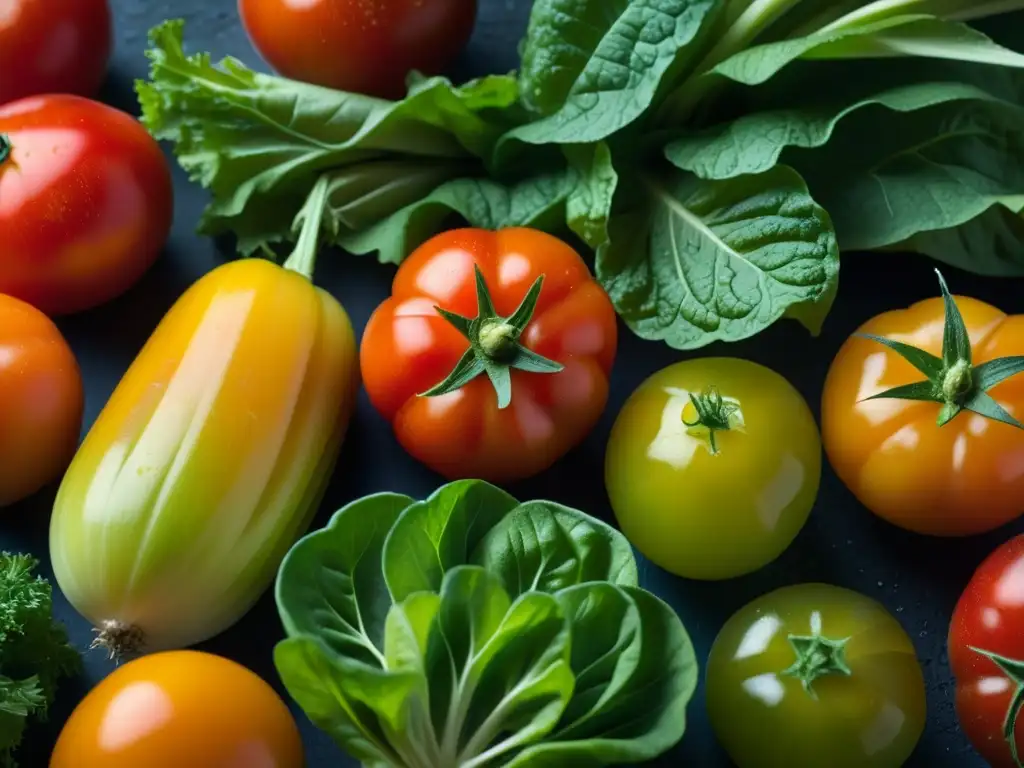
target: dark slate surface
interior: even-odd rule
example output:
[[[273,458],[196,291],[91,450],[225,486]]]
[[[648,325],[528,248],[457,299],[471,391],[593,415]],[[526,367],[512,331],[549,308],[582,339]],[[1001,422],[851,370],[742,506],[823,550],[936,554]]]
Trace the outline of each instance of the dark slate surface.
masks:
[[[681,615],[703,661],[720,626],[734,610],[771,588],[806,581],[825,581],[858,590],[885,603],[913,638],[928,681],[929,725],[909,767],[982,768],[957,725],[945,641],[949,617],[961,589],[987,553],[1024,527],[1024,523],[968,540],[932,540],[904,533],[878,520],[863,509],[827,467],[812,518],[793,546],[772,566],[747,578],[716,584],[685,583],[641,561],[641,582],[671,603]],[[206,197],[175,166],[176,224],[162,258],[142,282],[117,301],[60,323],[83,367],[86,383],[86,429],[161,316],[191,282],[230,256],[192,232]],[[937,287],[928,261],[916,257],[850,254],[843,259],[840,297],[820,339],[813,339],[795,324],[780,324],[749,342],[706,349],[702,354],[727,354],[750,358],[777,369],[798,387],[817,414],[822,383],[830,360],[848,334],[870,315],[934,295]],[[234,0],[113,0],[117,30],[116,52],[102,99],[137,114],[131,82],[146,73],[146,30],[167,17],[184,17],[189,48],[237,56],[252,66],[263,67],[238,22]],[[552,498],[607,519],[611,518],[601,479],[603,448],[613,420],[624,399],[647,375],[686,355],[634,338],[623,328],[609,406],[603,420],[585,444],[545,475],[510,489],[519,499]],[[314,526],[322,526],[332,510],[351,499],[386,489],[423,497],[443,482],[403,453],[386,424],[361,395],[357,415],[326,500]],[[516,68],[516,45],[529,13],[530,0],[482,0],[476,33],[451,74],[458,78]],[[321,256],[316,279],[342,301],[359,332],[376,304],[386,297],[394,268],[332,251]],[[270,593],[237,626],[202,647],[238,660],[281,689],[270,656],[281,631]],[[64,684],[49,724],[32,729],[21,756],[26,766],[44,766],[62,722],[87,690],[113,668],[100,652],[87,653],[84,678]],[[46,538],[53,490],[5,511],[0,547],[30,550],[43,560],[42,573],[50,577]],[[688,732],[679,747],[655,765],[724,768],[730,764],[708,727],[702,686],[690,707]],[[974,295],[1010,311],[1024,309],[1020,281],[996,281],[946,269],[945,274],[954,292]],[[305,738],[309,766],[356,766],[292,706]],[[74,645],[84,650],[91,640],[90,627],[57,594],[56,613],[69,626]]]

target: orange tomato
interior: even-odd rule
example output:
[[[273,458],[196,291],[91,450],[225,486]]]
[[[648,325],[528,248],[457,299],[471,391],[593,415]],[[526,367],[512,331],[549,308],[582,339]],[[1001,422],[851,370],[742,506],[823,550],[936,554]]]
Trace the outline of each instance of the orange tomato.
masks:
[[[822,406],[822,433],[825,450],[838,475],[864,505],[886,520],[911,531],[940,536],[970,535],[995,529],[1024,513],[1024,430],[965,410],[943,426],[936,425],[941,403],[894,399],[865,399],[890,388],[923,380],[924,376],[897,353],[875,341],[853,336],[842,346],[826,378]],[[972,345],[974,365],[1024,352],[1024,316],[1009,316],[993,306],[969,297],[955,297]],[[904,309],[886,312],[868,321],[857,331],[907,343],[941,358],[944,332],[944,300],[933,298]],[[1024,419],[1024,376],[1014,376],[996,385],[987,393],[1012,416]]]
[[[88,693],[65,724],[51,756],[50,768],[291,768],[301,768],[305,759],[297,726],[283,701],[263,679],[235,662],[207,653],[187,650],[164,652],[142,657],[119,667]]]
[[[82,423],[84,399],[81,375],[74,355],[55,324],[42,312],[18,299],[0,293],[0,506],[5,506],[31,495],[58,477],[70,461],[75,451]]]
[[[533,229],[511,228],[498,231],[464,229],[445,232],[424,244],[405,260],[394,278],[392,295],[373,313],[363,336],[360,353],[363,379],[371,402],[392,424],[398,439],[411,455],[449,479],[472,477],[500,483],[525,478],[545,469],[580,442],[593,427],[608,401],[608,376],[615,357],[617,338],[616,316],[610,300],[574,250],[556,238]],[[521,332],[507,337],[510,350],[517,342],[526,348],[525,356],[546,358],[547,372],[510,369],[511,397],[507,407],[500,407],[491,368],[506,366],[500,356],[487,360],[488,369],[447,394],[420,396],[447,378],[471,347],[469,339],[437,309],[475,319],[479,310],[475,270],[479,270],[500,320],[508,320],[543,276],[535,308]]]

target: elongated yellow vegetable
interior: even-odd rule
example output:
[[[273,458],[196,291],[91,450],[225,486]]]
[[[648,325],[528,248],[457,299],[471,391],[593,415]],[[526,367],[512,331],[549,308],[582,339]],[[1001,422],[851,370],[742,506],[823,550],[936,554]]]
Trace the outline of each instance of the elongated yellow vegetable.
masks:
[[[271,583],[282,556],[308,526],[325,489],[351,415],[358,379],[357,351],[351,324],[341,305],[309,281],[314,248],[308,242],[282,267],[258,258],[223,264],[196,282],[169,311],[125,375],[80,448],[59,489],[51,522],[50,551],[57,582],[73,606],[101,631],[96,643],[116,654],[185,647],[218,634],[238,620]]]

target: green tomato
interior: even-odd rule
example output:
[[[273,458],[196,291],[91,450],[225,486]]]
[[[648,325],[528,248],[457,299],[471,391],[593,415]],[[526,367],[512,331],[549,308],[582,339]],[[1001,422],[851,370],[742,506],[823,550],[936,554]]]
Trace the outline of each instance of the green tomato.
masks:
[[[821,439],[812,414],[802,396],[780,375],[756,363],[734,358],[705,358],[676,363],[652,375],[631,395],[614,423],[606,455],[605,476],[611,505],[623,532],[640,552],[661,567],[679,576],[704,580],[727,579],[754,571],[773,561],[790,545],[807,520],[819,489],[822,459]]]
[[[730,618],[714,642],[706,667],[707,701],[712,728],[738,768],[795,768],[799,766],[837,768],[898,768],[909,758],[922,734],[926,718],[926,701],[923,675],[911,641],[898,622],[879,603],[855,592],[823,584],[805,584],[782,588],[751,602]]]

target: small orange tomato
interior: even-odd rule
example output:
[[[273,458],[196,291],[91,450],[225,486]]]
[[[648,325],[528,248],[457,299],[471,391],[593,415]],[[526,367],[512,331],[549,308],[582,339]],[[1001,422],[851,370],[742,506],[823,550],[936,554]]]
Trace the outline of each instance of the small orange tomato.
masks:
[[[822,404],[822,437],[827,456],[841,479],[867,508],[887,521],[914,532],[940,536],[965,536],[993,530],[1024,513],[1024,424],[1024,377],[1017,376],[1024,368],[1024,316],[1009,316],[985,302],[966,297],[952,297],[939,275],[943,296],[882,314],[868,321],[840,348],[825,381]]]
[[[244,667],[225,658],[202,652],[186,650],[162,652],[142,657],[121,666],[99,683],[80,703],[63,728],[50,759],[50,768],[281,768],[301,768],[305,759],[298,729],[284,702],[265,681]]]
[[[380,305],[369,320],[360,346],[361,373],[372,404],[391,422],[399,442],[413,456],[448,479],[472,477],[498,483],[526,478],[546,469],[587,436],[607,404],[609,373],[615,357],[617,338],[616,315],[609,299],[573,248],[551,235],[525,227],[499,230],[463,229],[445,232],[423,244],[403,262],[393,281],[392,296]]]
[[[0,506],[5,506],[27,497],[58,478],[74,455],[82,423],[84,398],[81,374],[74,355],[55,324],[42,312],[18,299],[0,293]]]

